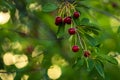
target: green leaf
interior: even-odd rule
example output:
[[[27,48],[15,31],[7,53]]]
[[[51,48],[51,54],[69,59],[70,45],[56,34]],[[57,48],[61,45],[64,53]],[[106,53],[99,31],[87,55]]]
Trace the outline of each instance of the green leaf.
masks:
[[[100,29],[97,27],[97,25],[90,23],[87,25],[86,24],[86,28],[90,31],[95,34],[99,34]]]
[[[83,18],[81,21],[79,26],[81,26],[85,31],[86,32],[91,32],[95,34],[96,35],[98,35],[100,30],[98,27],[95,26],[98,26],[92,23],[90,23],[88,18]]]
[[[71,35],[69,38],[70,45],[71,47],[75,44],[76,40],[76,36],[75,35]]]
[[[80,23],[82,24],[80,25],[84,25],[89,24],[89,19],[87,18],[83,18]]]
[[[42,79],[44,75],[40,73],[43,72],[44,72],[42,68],[40,71],[34,71],[29,74],[29,76],[28,80],[34,80],[32,79],[37,80],[38,80]]]
[[[73,68],[78,69],[82,67],[84,63],[84,59],[82,58],[78,58],[73,66]]]
[[[0,58],[0,65],[1,63],[0,69],[4,69],[4,64],[1,57]],[[0,54],[0,56],[1,56],[1,55]]]
[[[63,38],[64,33],[65,25],[62,25],[58,27],[57,36],[57,38]]]
[[[73,19],[75,23],[75,24],[79,26],[80,24],[80,19],[79,18],[77,19],[73,17]]]
[[[96,46],[97,44],[97,42],[95,38],[86,33],[85,36],[90,44],[92,46]]]
[[[92,71],[92,70],[94,67],[94,61],[92,59],[88,58],[87,61],[87,69],[88,71]]]
[[[23,73],[19,72],[17,72],[15,77],[14,80],[21,80],[21,78],[23,75]]]
[[[91,32],[96,35],[99,35],[99,32],[97,30],[93,29],[92,28]]]
[[[95,66],[96,70],[97,70],[101,77],[105,78],[104,70],[103,69],[102,64],[98,61],[96,61]]]
[[[117,32],[118,33],[120,33],[120,27],[119,25]]]
[[[97,30],[101,30],[96,26],[98,25],[91,23],[88,25],[89,28]]]
[[[84,63],[84,59],[81,59],[77,61],[77,66],[81,67]]]
[[[89,26],[91,25],[87,26],[89,25],[84,25],[84,28],[83,28],[85,32],[92,33],[96,35],[100,34],[99,33],[100,28],[98,31],[98,28],[94,26]]]
[[[52,3],[45,3],[47,4],[43,5],[42,10],[44,12],[51,12],[57,9],[58,7],[56,4]]]
[[[107,61],[113,64],[117,65],[118,64],[117,60],[113,57],[111,56],[107,56],[106,59]]]
[[[100,57],[101,57],[109,62],[113,64],[118,65],[118,63],[116,59],[114,57],[106,55],[100,55]]]

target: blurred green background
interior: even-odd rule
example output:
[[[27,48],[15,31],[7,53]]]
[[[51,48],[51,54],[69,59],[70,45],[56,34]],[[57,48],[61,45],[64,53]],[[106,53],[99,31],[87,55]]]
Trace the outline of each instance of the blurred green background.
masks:
[[[3,80],[49,80],[53,79],[62,80],[104,80],[98,73],[94,68],[90,73],[86,69],[86,65],[85,65],[77,70],[73,69],[72,66],[73,66],[76,54],[72,52],[69,46],[68,39],[57,39],[56,35],[58,27],[56,26],[54,22],[55,18],[57,15],[57,7],[62,0],[0,0],[0,79]],[[120,80],[120,26],[120,0],[75,0],[80,2],[77,8],[81,13],[81,19],[83,18],[87,18],[93,23],[97,24],[101,30],[99,35],[96,38],[101,44],[99,48],[101,54],[111,55],[117,59],[118,63],[118,65],[114,65],[107,62],[104,62],[105,78],[105,80]],[[46,12],[45,8],[47,3],[52,3],[53,8],[50,7]],[[74,0],[70,0],[68,1],[72,1]],[[3,21],[6,20],[6,22]],[[52,69],[54,70],[49,70]]]

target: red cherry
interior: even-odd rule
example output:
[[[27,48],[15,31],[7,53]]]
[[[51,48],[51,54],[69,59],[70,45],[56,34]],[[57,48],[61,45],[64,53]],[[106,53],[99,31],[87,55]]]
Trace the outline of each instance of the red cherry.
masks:
[[[90,56],[90,52],[88,51],[84,51],[84,57],[89,57]]]
[[[73,18],[79,18],[80,14],[79,12],[74,12],[73,16],[75,17]]]
[[[74,28],[70,28],[69,27],[68,32],[70,35],[74,35],[76,33],[76,29]]]
[[[67,17],[64,19],[64,23],[71,24],[71,17]]]
[[[113,2],[112,5],[113,8],[117,8],[119,6],[117,4]]]
[[[60,16],[56,17],[55,22],[56,25],[58,25],[62,24],[62,17],[58,17]]]
[[[30,45],[31,46],[27,46],[26,50],[28,53],[32,53],[32,52],[34,49],[34,47]]]
[[[78,52],[80,48],[78,47],[80,46],[74,45],[72,48],[73,53],[74,52]]]

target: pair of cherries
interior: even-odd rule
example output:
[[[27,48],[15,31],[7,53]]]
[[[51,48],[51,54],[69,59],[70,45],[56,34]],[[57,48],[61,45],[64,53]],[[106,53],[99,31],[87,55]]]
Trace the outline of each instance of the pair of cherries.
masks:
[[[72,20],[70,16],[65,17],[63,21],[62,17],[58,16],[57,16],[55,20],[55,24],[59,26],[60,25],[64,23],[65,24],[71,24],[72,22]],[[80,15],[79,12],[74,12],[73,15],[74,18],[79,18]]]
[[[74,45],[72,48],[73,53],[74,52],[78,52],[80,48],[78,47],[80,46]],[[84,50],[83,54],[84,52],[84,57],[89,57],[90,56],[90,52],[88,50]]]

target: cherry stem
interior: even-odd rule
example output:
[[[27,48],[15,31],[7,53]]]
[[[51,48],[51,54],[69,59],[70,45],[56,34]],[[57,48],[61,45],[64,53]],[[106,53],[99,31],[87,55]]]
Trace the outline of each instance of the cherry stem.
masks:
[[[65,5],[62,9],[61,7],[63,6],[61,6],[58,12],[61,17],[63,14],[63,12],[65,8]]]
[[[82,43],[83,42],[85,50],[87,50],[87,46],[83,38],[81,38]],[[83,34],[83,32],[78,29],[77,30],[77,31]]]
[[[59,7],[59,10],[58,11],[59,15],[64,17],[64,15],[68,16],[71,15],[71,11],[69,10],[74,10],[75,12],[75,8],[74,3],[72,4],[67,1],[63,2]]]
[[[69,10],[67,4],[65,6],[66,11],[66,15],[69,16]]]
[[[71,9],[74,9],[72,10],[76,11],[75,8],[74,3],[72,4],[70,4]]]
[[[89,58],[85,58],[85,61],[88,69],[89,69],[89,65],[87,59]]]
[[[85,49],[86,50],[87,50],[87,46],[84,40],[82,39]]]
[[[84,51],[84,47],[82,43],[82,40],[78,32],[76,30],[76,32],[78,36],[79,41],[82,48]]]
[[[76,45],[77,41],[76,35],[74,35],[75,39],[74,37],[74,45]]]

